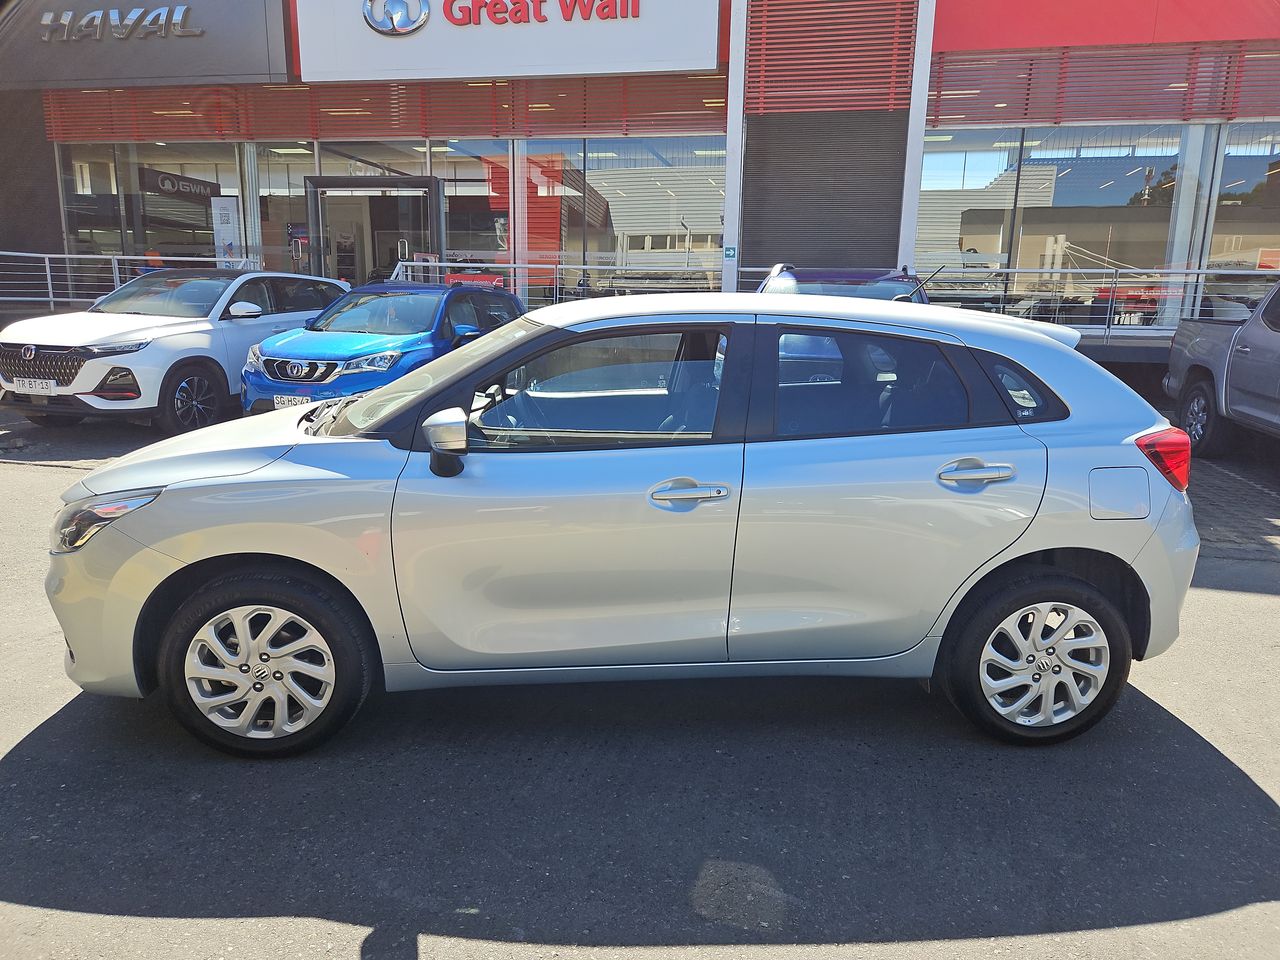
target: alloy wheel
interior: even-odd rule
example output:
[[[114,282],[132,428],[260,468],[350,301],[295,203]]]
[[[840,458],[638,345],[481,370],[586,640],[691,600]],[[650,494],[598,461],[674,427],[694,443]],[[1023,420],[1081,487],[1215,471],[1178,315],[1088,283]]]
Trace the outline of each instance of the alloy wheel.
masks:
[[[184,666],[187,691],[194,704],[210,722],[236,735],[254,739],[273,739],[293,734],[312,724],[322,715],[332,696],[335,677],[333,657],[327,641],[311,624],[292,612],[270,605],[239,606],[213,617],[198,630],[188,645]]]
[[[1197,393],[1188,402],[1183,418],[1183,428],[1193,444],[1199,443],[1204,436],[1209,414],[1207,401],[1202,393]]]
[[[983,695],[995,713],[1019,725],[1043,727],[1060,724],[1082,713],[1097,697],[1106,681],[1110,662],[1110,648],[1104,631],[1086,610],[1065,602],[1044,602],[1028,606],[1008,616],[996,628],[985,643],[979,663],[979,677]]]
[[[198,374],[187,375],[178,385],[173,396],[175,416],[183,428],[194,429],[210,425],[213,421],[217,410],[217,397],[212,385],[206,377]]]

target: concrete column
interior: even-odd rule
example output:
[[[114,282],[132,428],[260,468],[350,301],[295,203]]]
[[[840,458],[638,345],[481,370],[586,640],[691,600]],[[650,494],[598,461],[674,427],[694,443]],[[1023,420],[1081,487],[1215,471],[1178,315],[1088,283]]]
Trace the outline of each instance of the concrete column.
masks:
[[[743,162],[745,150],[745,84],[748,0],[733,0],[730,17],[730,35],[728,75],[726,155],[723,242],[726,255],[723,260],[722,290],[726,292],[738,291],[740,261],[743,179]]]
[[[924,141],[927,114],[936,0],[919,0],[907,138],[897,264],[914,268],[920,198]]]

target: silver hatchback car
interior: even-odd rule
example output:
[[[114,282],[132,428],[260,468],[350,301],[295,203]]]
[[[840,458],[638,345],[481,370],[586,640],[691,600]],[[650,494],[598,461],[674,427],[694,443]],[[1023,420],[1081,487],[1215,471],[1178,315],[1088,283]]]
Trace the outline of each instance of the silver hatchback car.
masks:
[[[47,592],[66,635],[68,675],[87,691],[139,698],[158,687],[180,721],[206,743],[254,757],[298,752],[324,740],[350,720],[374,686],[396,691],[440,686],[698,677],[830,675],[932,679],[980,729],[1014,742],[1048,743],[1080,734],[1109,711],[1127,682],[1131,661],[1161,654],[1173,641],[1199,548],[1187,494],[1188,440],[1127,387],[1073,350],[1075,332],[939,307],[846,298],[706,294],[590,300],[539,310],[366,395],[216,426],[151,446],[97,470],[69,490],[54,529]]]

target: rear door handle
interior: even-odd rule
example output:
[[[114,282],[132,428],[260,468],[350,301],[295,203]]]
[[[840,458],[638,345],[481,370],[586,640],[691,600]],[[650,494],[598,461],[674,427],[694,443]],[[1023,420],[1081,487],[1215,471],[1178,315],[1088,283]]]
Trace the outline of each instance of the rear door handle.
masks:
[[[983,464],[971,465],[973,461],[946,464],[937,474],[939,480],[945,483],[956,484],[970,483],[985,484],[1009,480],[1015,476],[1015,469],[1009,464]]]
[[[1247,345],[1237,345],[1235,348],[1236,351],[1243,354],[1249,354],[1252,348]]]
[[[675,503],[724,499],[728,496],[729,490],[727,485],[720,484],[677,486],[668,483],[661,485],[649,493],[650,499],[660,503]]]

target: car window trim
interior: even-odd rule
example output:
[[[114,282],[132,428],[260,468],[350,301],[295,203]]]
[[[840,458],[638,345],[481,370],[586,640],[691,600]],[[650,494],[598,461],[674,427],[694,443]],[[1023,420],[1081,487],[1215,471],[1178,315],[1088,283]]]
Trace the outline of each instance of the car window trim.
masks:
[[[610,325],[572,331],[562,330],[563,336],[553,336],[514,360],[504,358],[475,376],[451,386],[419,407],[419,422],[411,447],[416,453],[429,450],[420,422],[435,412],[456,407],[468,410],[478,384],[495,380],[548,353],[579,342],[619,337],[715,330],[728,339],[729,346],[721,376],[721,387],[715,422],[710,437],[663,441],[641,440],[630,443],[586,443],[579,445],[531,445],[505,449],[493,448],[476,449],[468,454],[579,453],[593,451],[643,449],[737,443],[744,442],[751,364],[754,356],[755,318],[740,315],[694,314],[682,318],[678,316],[651,316],[610,320]],[[628,319],[639,321],[633,325],[614,326],[615,321]]]

